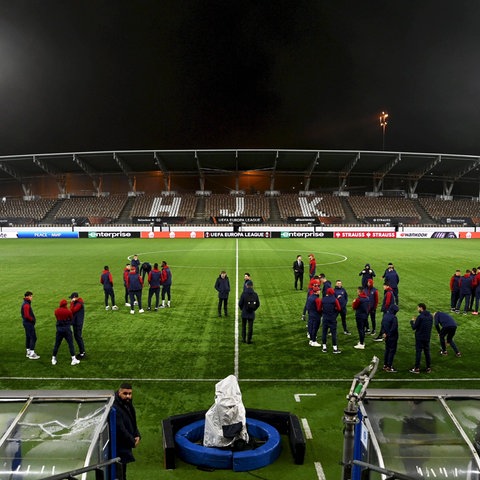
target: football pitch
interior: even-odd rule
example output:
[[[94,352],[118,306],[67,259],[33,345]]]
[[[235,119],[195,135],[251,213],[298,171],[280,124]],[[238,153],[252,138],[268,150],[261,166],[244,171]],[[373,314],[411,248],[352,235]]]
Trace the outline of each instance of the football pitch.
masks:
[[[317,239],[180,239],[175,240],[105,239],[7,239],[1,241],[2,250],[0,320],[2,324],[0,378],[1,389],[116,389],[122,380],[131,380],[142,440],[135,454],[137,461],[129,467],[129,480],[213,478],[310,479],[336,479],[341,477],[343,412],[353,375],[362,370],[376,354],[383,361],[384,344],[367,337],[364,351],[353,349],[358,340],[351,304],[360,281],[359,272],[367,262],[375,271],[381,300],[383,293],[381,277],[388,263],[393,262],[400,277],[399,343],[395,363],[398,373],[377,372],[370,388],[480,388],[477,356],[480,318],[470,315],[455,315],[459,326],[455,339],[463,357],[440,356],[437,334],[432,334],[432,374],[413,375],[408,372],[414,362],[414,336],[408,321],[417,313],[416,305],[423,301],[431,312],[450,309],[449,280],[455,270],[476,267],[480,264],[475,240]],[[169,416],[207,409],[213,404],[215,382],[231,374],[237,375],[246,408],[290,411],[300,418],[307,438],[305,465],[295,465],[285,437],[281,457],[272,465],[252,472],[202,471],[179,460],[175,470],[164,470],[160,421]],[[301,316],[306,297],[307,273],[303,292],[294,290],[292,264],[299,253],[308,264],[308,253],[316,254],[318,274],[324,272],[332,284],[340,278],[349,295],[348,324],[352,336],[344,336],[340,329],[338,345],[343,354],[333,356],[329,337],[327,354],[308,345],[305,324]],[[125,304],[122,271],[129,258],[136,253],[142,261],[159,262],[167,260],[173,275],[171,308],[131,315]],[[87,359],[77,366],[70,366],[67,346],[63,342],[54,367],[50,362],[55,336],[54,310],[62,298],[66,298],[73,292],[78,292],[85,302],[86,315],[84,331]],[[237,305],[245,271],[250,273],[261,302],[254,325],[253,344],[243,344],[239,339],[240,326]],[[25,359],[24,332],[20,316],[20,306],[26,289],[34,293],[32,306],[37,318],[37,353],[42,357],[35,361]],[[213,287],[221,270],[226,270],[232,287],[229,300],[229,317],[217,317],[217,294]],[[113,276],[118,311],[105,311],[103,293],[99,280],[104,265],[108,265]],[[145,311],[148,285],[143,294]]]

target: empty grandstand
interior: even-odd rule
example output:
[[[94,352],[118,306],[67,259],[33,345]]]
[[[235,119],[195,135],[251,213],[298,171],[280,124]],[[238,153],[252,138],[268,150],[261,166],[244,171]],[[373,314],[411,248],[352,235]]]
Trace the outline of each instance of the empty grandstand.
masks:
[[[236,219],[253,223],[269,222],[318,221],[325,223],[376,223],[389,220],[411,223],[477,223],[480,218],[478,178],[479,161],[477,157],[462,155],[398,152],[279,150],[186,150],[182,151],[150,151],[88,152],[0,157],[0,224],[63,223],[77,222],[100,223],[134,223],[139,220],[176,223],[230,222]]]

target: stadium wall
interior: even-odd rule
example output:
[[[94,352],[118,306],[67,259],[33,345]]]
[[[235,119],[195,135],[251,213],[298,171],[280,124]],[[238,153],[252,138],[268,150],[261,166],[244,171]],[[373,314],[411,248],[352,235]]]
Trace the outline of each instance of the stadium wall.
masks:
[[[357,226],[345,227],[307,226],[303,227],[295,226],[215,226],[177,226],[173,225],[160,227],[156,226],[98,226],[80,227],[76,226],[66,227],[31,228],[25,227],[0,227],[0,239],[13,238],[89,238],[93,239],[106,238],[142,238],[146,239],[167,238],[175,239],[184,238],[330,238],[341,239],[345,238],[356,239],[388,238],[407,239],[473,239],[480,238],[480,230],[475,227],[460,227],[456,228],[447,226],[429,227],[361,227]]]

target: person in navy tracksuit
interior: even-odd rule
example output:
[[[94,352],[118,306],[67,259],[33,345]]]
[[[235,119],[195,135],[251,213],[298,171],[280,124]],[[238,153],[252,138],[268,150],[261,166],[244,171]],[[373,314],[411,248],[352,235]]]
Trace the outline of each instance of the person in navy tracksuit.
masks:
[[[397,371],[393,365],[394,358],[396,353],[399,335],[398,332],[398,320],[396,315],[399,310],[398,306],[394,304],[390,306],[388,312],[383,315],[382,322],[382,328],[385,345],[384,362],[383,371],[394,373]]]
[[[113,279],[110,271],[108,266],[104,266],[104,269],[101,275],[100,279],[100,283],[103,285],[105,302],[105,309],[108,310],[110,309],[109,303],[109,299],[111,299],[112,306],[112,310],[118,310],[115,301],[115,295],[113,285]]]
[[[154,263],[153,270],[152,268],[148,274],[149,291],[148,294],[148,303],[147,310],[151,310],[151,301],[153,296],[155,295],[155,310],[158,310],[159,306],[160,291],[161,277],[161,272],[158,267],[158,263]]]
[[[472,286],[473,278],[469,269],[467,269],[465,273],[460,280],[460,287],[459,296],[456,307],[456,313],[460,313],[461,305],[464,300],[464,315],[467,315],[470,304],[470,299],[472,292]]]
[[[315,283],[312,286],[311,293],[307,299],[306,305],[306,309],[308,313],[308,331],[309,345],[315,347],[319,347],[322,345],[317,342],[317,336],[318,332],[321,322],[321,302],[319,297],[320,293],[320,288],[319,284]]]
[[[171,307],[171,290],[170,292],[172,281],[172,276],[171,271],[166,261],[162,261],[161,279],[162,293],[161,291],[162,304],[159,308],[165,308],[165,297],[167,297],[167,307]]]
[[[342,324],[343,330],[345,335],[349,335],[351,334],[348,329],[346,320],[347,312],[348,294],[343,285],[341,280],[337,280],[334,289],[336,299],[338,300],[341,308],[340,313]]]
[[[138,272],[136,271],[135,267],[131,266],[130,270],[127,277],[127,287],[129,292],[130,304],[130,314],[135,314],[134,310],[135,300],[138,303],[139,313],[143,313],[144,311],[142,307],[142,296],[143,282],[142,278]]]
[[[218,294],[218,317],[221,317],[222,305],[223,307],[225,317],[228,316],[228,300],[230,289],[230,284],[228,276],[226,271],[222,271],[217,278],[214,287]]]
[[[71,301],[70,305],[70,309],[73,315],[73,330],[74,338],[77,344],[79,349],[79,353],[76,357],[80,360],[83,359],[86,355],[84,342],[83,337],[83,329],[85,313],[84,303],[83,299],[79,296],[78,292],[73,292],[70,296]]]
[[[456,356],[460,358],[461,354],[456,344],[453,339],[455,335],[457,328],[457,324],[453,318],[448,314],[444,312],[435,312],[433,316],[434,320],[434,325],[439,335],[439,337],[441,348],[440,355],[446,355],[448,354],[446,346],[449,344],[454,351]]]
[[[340,303],[335,297],[335,292],[333,288],[328,288],[326,292],[326,296],[321,299],[320,309],[322,316],[322,352],[327,353],[327,347],[326,343],[329,330],[332,336],[333,354],[339,354],[341,353],[337,346],[337,317],[341,309]]]
[[[461,276],[461,271],[457,269],[450,279],[449,286],[450,286],[451,296],[450,300],[451,312],[455,312],[459,297],[460,291]]]
[[[31,291],[26,291],[24,295],[23,303],[22,303],[20,311],[24,328],[26,337],[26,357],[30,359],[35,360],[41,357],[35,353],[35,347],[37,339],[35,328],[36,318],[31,305],[33,294]]]
[[[358,297],[353,301],[352,307],[355,311],[355,315],[358,333],[359,335],[359,342],[353,348],[360,349],[365,349],[365,338],[366,322],[368,317],[369,307],[369,299],[366,294],[363,286],[359,286],[357,290]]]
[[[416,354],[414,367],[408,371],[416,374],[420,373],[420,366],[422,351],[425,355],[426,369],[427,374],[431,372],[431,360],[430,347],[431,333],[433,325],[433,317],[424,303],[419,303],[417,308],[419,315],[410,321],[411,326],[415,333],[415,348]]]
[[[364,289],[365,294],[369,297],[369,315],[371,322],[371,334],[376,336],[376,313],[378,306],[379,300],[378,289],[374,285],[374,279],[369,279],[367,283],[367,288]],[[370,333],[368,321],[367,317],[366,326],[366,333]]]
[[[360,273],[358,275],[362,277],[361,280],[362,287],[365,288],[367,287],[367,283],[369,279],[373,279],[376,275],[374,270],[371,268],[370,264],[367,263]]]
[[[309,261],[309,278],[312,279],[316,274],[316,260],[314,254],[310,254],[308,255]]]
[[[241,331],[243,343],[252,344],[253,329],[253,325],[256,315],[256,311],[260,306],[260,301],[257,293],[253,289],[253,282],[248,279],[245,285],[245,290],[242,294],[239,300],[238,305],[241,311],[242,323],[242,329]],[[253,304],[250,304],[249,298],[251,297]]]
[[[395,298],[395,302],[398,306],[399,302],[398,296],[399,294],[398,285],[400,281],[399,276],[392,263],[389,263],[387,268],[384,273],[383,277],[385,282],[392,288],[393,294]]]

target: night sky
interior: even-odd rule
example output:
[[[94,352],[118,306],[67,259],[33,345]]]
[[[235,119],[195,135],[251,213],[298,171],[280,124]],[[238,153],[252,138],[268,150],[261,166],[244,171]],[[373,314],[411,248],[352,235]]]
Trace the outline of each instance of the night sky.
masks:
[[[480,154],[480,2],[475,0],[239,0],[126,0],[0,0],[0,155],[126,149],[281,148],[382,150],[382,132],[378,117],[383,110],[389,113],[384,150],[402,151]]]

